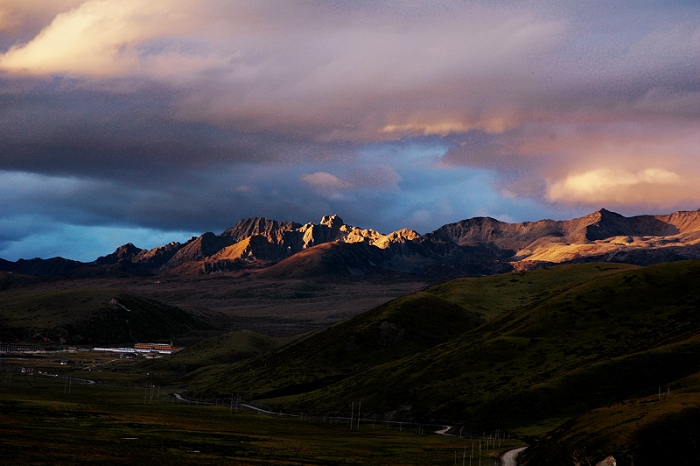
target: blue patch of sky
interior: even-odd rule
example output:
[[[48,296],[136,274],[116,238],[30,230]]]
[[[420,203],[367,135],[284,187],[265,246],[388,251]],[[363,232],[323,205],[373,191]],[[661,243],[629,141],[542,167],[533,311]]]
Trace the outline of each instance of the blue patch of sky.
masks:
[[[183,242],[200,233],[177,231],[163,231],[141,227],[125,226],[93,226],[62,224],[54,224],[50,228],[12,240],[0,241],[0,257],[7,260],[15,261],[21,258],[28,259],[37,257],[45,259],[55,257],[62,257],[89,263],[97,258],[111,253],[120,246],[129,242],[142,249],[149,249],[172,242]]]
[[[460,138],[424,138],[418,142],[380,144],[369,147],[361,153],[361,159],[383,158],[391,162],[392,166],[401,177],[398,193],[393,193],[392,212],[387,212],[400,221],[394,222],[423,233],[446,224],[477,216],[489,216],[505,222],[537,221],[543,219],[561,220],[579,217],[591,213],[591,207],[549,202],[545,196],[545,180],[535,177],[530,182],[542,185],[542,189],[531,189],[532,195],[515,195],[507,186],[520,180],[523,173],[513,169],[494,169],[449,163],[447,155],[452,148],[468,139],[474,151],[481,151],[485,147],[496,143],[493,135],[479,131],[473,131]],[[626,210],[627,215],[633,214]]]
[[[360,157],[368,162],[379,159],[388,164],[400,175],[399,190],[390,193],[389,207],[385,213],[397,224],[394,228],[408,227],[423,233],[436,229],[445,224],[476,216],[491,216],[503,221],[522,221],[537,220],[544,217],[558,216],[556,211],[552,211],[536,199],[504,195],[498,187],[499,173],[495,170],[465,166],[447,166],[437,163],[451,147],[443,141],[427,142],[400,144],[385,144],[369,147],[361,152]]]

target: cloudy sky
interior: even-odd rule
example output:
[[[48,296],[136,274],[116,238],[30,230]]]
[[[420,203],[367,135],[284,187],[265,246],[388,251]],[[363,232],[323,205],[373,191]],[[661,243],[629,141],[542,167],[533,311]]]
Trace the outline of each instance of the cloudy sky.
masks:
[[[259,216],[305,223],[335,212],[350,224],[386,232],[407,226],[423,233],[450,222],[484,214],[506,221],[571,218],[604,207],[626,215],[700,209],[700,1],[516,1],[248,0],[0,0],[0,257],[7,259],[60,256],[89,261],[128,241],[149,248],[206,231],[220,232],[245,217]]]

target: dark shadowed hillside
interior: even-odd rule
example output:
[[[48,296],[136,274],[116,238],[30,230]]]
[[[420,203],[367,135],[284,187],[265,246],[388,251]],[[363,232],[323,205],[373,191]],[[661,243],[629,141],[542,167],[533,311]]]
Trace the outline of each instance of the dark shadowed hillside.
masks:
[[[69,290],[41,291],[6,291],[0,294],[0,339],[5,341],[55,345],[60,343],[101,345],[108,344],[132,344],[138,341],[165,341],[194,334],[209,327],[205,323],[182,309],[156,301],[110,289],[73,289]]]

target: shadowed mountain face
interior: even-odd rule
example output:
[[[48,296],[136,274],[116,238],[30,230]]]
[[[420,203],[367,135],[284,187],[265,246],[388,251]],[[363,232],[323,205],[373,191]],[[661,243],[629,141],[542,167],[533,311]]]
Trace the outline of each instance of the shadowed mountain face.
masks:
[[[564,221],[542,220],[534,222],[506,223],[487,217],[478,217],[446,225],[424,236],[406,228],[386,235],[376,231],[347,225],[336,215],[323,217],[320,224],[284,222],[258,217],[242,220],[219,235],[207,232],[184,243],[172,243],[149,250],[142,250],[130,243],[120,247],[113,253],[88,264],[58,258],[44,260],[38,259],[0,262],[0,271],[45,276],[148,275],[165,273],[196,274],[219,272],[258,273],[262,276],[293,278],[397,273],[440,279],[460,276],[485,275],[513,270],[525,270],[561,263],[600,261],[622,262],[645,265],[700,257],[700,211],[677,212],[669,215],[627,217],[603,209],[583,217]]]

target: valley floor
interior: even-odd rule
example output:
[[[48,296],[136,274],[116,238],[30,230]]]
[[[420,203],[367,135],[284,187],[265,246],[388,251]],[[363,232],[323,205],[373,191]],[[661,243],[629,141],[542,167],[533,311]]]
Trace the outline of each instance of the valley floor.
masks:
[[[218,464],[237,464],[248,465],[271,464],[304,465],[309,464],[440,465],[467,464],[479,461],[471,449],[476,440],[421,432],[416,428],[399,428],[381,423],[362,425],[360,429],[350,429],[347,422],[331,423],[299,417],[279,417],[234,410],[228,405],[175,404],[168,389],[160,387],[156,390],[143,380],[126,382],[123,375],[98,374],[98,383],[87,385],[74,382],[68,387],[66,379],[24,375],[17,372],[15,366],[4,362],[0,390],[0,436],[2,440],[2,463],[9,465],[144,464],[167,463],[185,465]],[[496,449],[482,450],[482,462],[489,465],[501,452],[523,444],[511,439]]]
[[[21,290],[29,299],[38,294],[78,289],[95,290],[116,290],[160,301],[192,312],[217,328],[217,332],[245,329],[272,336],[293,336],[326,327],[332,324],[362,313],[374,307],[427,286],[426,281],[348,279],[343,281],[277,280],[264,280],[223,275],[217,276],[173,276],[152,277],[100,277],[78,280],[60,280],[41,282],[7,290],[6,295]]]

